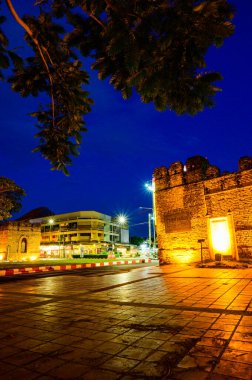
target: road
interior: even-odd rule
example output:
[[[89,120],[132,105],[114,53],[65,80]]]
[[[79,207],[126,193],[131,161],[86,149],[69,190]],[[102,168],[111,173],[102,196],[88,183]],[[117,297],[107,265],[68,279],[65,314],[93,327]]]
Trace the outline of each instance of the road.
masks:
[[[95,274],[98,275],[104,275],[110,273],[124,272],[143,267],[151,266],[159,264],[157,260],[151,263],[135,264],[119,265],[99,267],[69,270],[56,270],[41,272],[25,273],[7,276],[0,276],[0,283],[10,282],[30,279],[33,278],[50,277],[66,275],[75,275],[86,276]]]
[[[252,372],[252,286],[252,269],[217,269],[195,268],[191,266],[140,266],[131,266],[89,269],[35,276],[21,280],[6,280],[0,284],[0,309],[1,313],[0,326],[0,379],[49,379],[120,379],[124,380],[137,379],[230,380],[238,379],[251,380]]]

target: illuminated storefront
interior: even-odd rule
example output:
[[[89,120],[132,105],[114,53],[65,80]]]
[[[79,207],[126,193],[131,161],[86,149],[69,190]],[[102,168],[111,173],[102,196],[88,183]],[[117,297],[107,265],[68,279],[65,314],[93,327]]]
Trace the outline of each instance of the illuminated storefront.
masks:
[[[98,254],[113,249],[117,249],[121,251],[129,246],[129,236],[128,231],[120,227],[110,216],[94,211],[80,211],[76,212],[55,215],[44,218],[31,219],[32,223],[41,225],[41,235],[40,256],[45,257],[68,258],[78,254],[81,257],[86,254]]]

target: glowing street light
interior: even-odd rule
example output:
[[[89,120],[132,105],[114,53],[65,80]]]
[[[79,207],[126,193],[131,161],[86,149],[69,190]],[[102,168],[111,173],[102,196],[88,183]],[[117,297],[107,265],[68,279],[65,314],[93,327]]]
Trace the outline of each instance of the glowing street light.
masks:
[[[117,221],[119,225],[123,225],[127,224],[128,221],[126,216],[122,214],[120,215],[118,215],[117,220]]]
[[[110,241],[112,246],[112,250],[114,250],[116,242],[117,243],[122,243],[122,240],[123,232],[121,231],[128,230],[128,217],[126,214],[122,213],[119,214],[115,215],[114,215],[111,220],[110,225]]]
[[[154,186],[153,182],[146,182],[145,185],[146,190],[150,192],[154,192]]]

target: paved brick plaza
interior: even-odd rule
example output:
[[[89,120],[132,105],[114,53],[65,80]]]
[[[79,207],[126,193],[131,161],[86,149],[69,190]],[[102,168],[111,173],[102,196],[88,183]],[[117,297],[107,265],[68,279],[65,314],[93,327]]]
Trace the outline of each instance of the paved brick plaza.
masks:
[[[32,279],[0,284],[1,309],[0,330],[0,379],[42,379],[103,379],[166,379],[201,380],[242,379],[251,380],[252,372],[252,269],[204,269],[171,265],[161,267],[155,266],[119,272],[98,270],[87,276],[80,276],[79,273],[54,277]]]

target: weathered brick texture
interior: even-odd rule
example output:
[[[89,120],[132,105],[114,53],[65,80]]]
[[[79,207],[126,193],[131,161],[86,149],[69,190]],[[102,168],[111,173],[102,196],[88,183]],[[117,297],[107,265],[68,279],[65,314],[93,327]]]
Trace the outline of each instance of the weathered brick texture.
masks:
[[[0,254],[3,260],[24,260],[37,257],[39,256],[39,250],[41,237],[40,226],[35,226],[29,223],[23,222],[8,222],[0,226]]]
[[[214,247],[210,227],[214,221],[213,218],[220,218],[220,221],[225,220],[230,232],[230,248],[228,252],[220,252],[225,256],[231,256],[235,259],[243,258],[252,258],[252,158],[244,157],[239,160],[239,171],[234,173],[228,173],[220,175],[220,170],[215,166],[211,166],[206,158],[197,156],[188,159],[185,165],[180,162],[175,162],[168,168],[162,167],[156,169],[154,173],[155,185],[155,201],[156,227],[160,260],[166,262],[196,262],[201,260],[201,244],[199,240],[204,239],[203,245],[203,258],[215,258],[215,254],[218,253]]]

